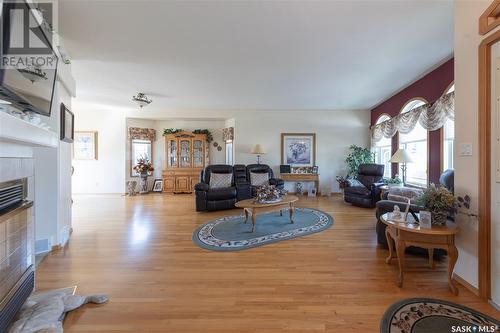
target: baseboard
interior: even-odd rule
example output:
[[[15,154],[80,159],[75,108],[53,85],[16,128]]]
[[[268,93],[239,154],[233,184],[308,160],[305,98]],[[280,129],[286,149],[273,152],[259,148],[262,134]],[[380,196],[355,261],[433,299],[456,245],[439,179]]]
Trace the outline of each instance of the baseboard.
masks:
[[[489,304],[493,306],[496,310],[500,311],[500,305],[496,303],[492,300],[489,300]]]
[[[453,277],[453,280],[460,284],[467,289],[477,296],[479,296],[479,292],[478,288],[475,287],[469,283],[459,276],[454,273],[452,279]]]

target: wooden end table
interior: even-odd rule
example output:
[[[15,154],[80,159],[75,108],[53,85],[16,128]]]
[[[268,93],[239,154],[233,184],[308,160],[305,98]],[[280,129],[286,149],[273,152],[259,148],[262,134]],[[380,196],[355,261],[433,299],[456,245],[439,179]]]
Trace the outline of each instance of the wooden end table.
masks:
[[[384,200],[384,196],[386,192],[390,190],[390,187],[387,185],[383,185],[379,187],[380,191],[380,199],[383,200]]]
[[[450,289],[454,295],[458,295],[458,289],[453,283],[452,276],[454,268],[458,258],[458,251],[455,245],[455,235],[459,230],[456,224],[450,221],[444,226],[434,226],[431,228],[422,228],[417,224],[402,223],[391,221],[389,217],[389,213],[381,215],[380,219],[387,227],[385,233],[389,249],[389,255],[386,259],[386,263],[390,264],[392,258],[398,258],[399,274],[397,280],[397,285],[402,288],[405,265],[405,249],[409,246],[414,246],[427,249],[429,254],[429,266],[434,269],[433,254],[434,249],[445,249],[448,254],[448,261],[447,276]],[[396,257],[394,255],[394,246],[396,250]]]
[[[235,206],[239,208],[243,208],[245,216],[245,223],[249,222],[248,221],[248,215],[251,214],[252,224],[252,232],[255,232],[256,226],[256,215],[259,213],[271,211],[280,210],[280,215],[282,215],[282,210],[284,205],[289,208],[290,220],[293,225],[294,221],[294,208],[293,203],[298,201],[298,197],[293,195],[285,195],[281,201],[269,203],[258,203],[253,199],[248,199],[237,202]]]

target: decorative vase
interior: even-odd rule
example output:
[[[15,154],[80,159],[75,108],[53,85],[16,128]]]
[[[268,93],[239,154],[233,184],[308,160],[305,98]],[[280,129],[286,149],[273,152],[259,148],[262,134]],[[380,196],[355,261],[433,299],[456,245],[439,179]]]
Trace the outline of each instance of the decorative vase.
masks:
[[[147,172],[142,172],[140,175],[141,180],[140,187],[140,194],[145,194],[149,192],[148,190],[147,181],[148,176],[149,176]]]
[[[443,212],[442,211],[438,212],[431,212],[432,218],[432,225],[441,226],[447,225],[446,224],[448,215],[447,212]]]

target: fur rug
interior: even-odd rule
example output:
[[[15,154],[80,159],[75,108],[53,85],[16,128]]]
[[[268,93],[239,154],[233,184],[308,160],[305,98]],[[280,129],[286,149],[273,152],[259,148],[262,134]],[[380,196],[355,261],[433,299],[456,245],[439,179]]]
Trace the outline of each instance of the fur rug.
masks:
[[[33,296],[28,299],[19,312],[14,323],[11,326],[8,332],[11,333],[63,333],[63,326],[62,322],[66,313],[80,307],[85,304],[90,303],[102,304],[108,301],[108,296],[102,295],[83,296],[81,295],[68,295],[64,293],[48,294],[44,296]]]

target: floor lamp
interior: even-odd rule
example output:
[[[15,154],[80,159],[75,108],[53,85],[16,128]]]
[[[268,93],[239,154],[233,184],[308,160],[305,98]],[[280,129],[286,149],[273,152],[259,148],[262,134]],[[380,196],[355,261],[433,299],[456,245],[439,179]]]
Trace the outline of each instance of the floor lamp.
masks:
[[[406,183],[406,179],[407,165],[405,164],[409,163],[413,162],[413,161],[409,152],[404,149],[400,148],[394,154],[389,161],[391,163],[401,163],[402,177],[403,185],[407,184]]]
[[[251,154],[257,155],[257,164],[260,164],[260,156],[264,154],[265,154],[265,152],[261,146],[260,144],[256,144],[253,148],[252,147]]]

